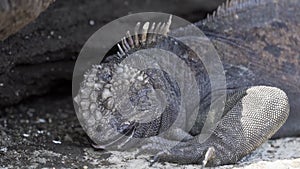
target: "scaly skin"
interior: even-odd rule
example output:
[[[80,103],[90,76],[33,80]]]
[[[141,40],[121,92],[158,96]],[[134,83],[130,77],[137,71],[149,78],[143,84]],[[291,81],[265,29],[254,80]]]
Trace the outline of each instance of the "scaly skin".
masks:
[[[289,97],[291,108],[290,116],[284,126],[276,133],[275,137],[299,136],[300,132],[300,127],[299,125],[300,119],[300,50],[299,46],[300,40],[300,19],[299,21],[300,14],[299,10],[300,6],[300,2],[296,0],[260,0],[258,4],[253,0],[246,0],[236,4],[237,1],[233,1],[229,7],[226,7],[226,12],[220,8],[216,17],[204,20],[196,24],[211,38],[215,46],[221,57],[223,63],[230,65],[236,68],[243,68],[242,75],[232,75],[236,69],[233,71],[228,70],[226,75],[228,88],[232,89],[244,86],[267,85],[277,87],[285,91]]]
[[[176,108],[167,110],[160,120],[147,123],[139,123],[121,118],[131,112],[116,111],[116,101],[120,84],[138,85],[137,91],[150,91],[147,86],[158,86],[165,92],[171,92],[167,98],[169,104],[173,106],[179,104],[173,101],[177,92],[176,88],[168,78],[163,76],[158,76],[154,70],[142,71],[126,69],[122,66],[116,65],[105,64],[94,68],[87,73],[79,94],[75,99],[79,106],[80,119],[84,121],[83,125],[91,138],[97,143],[96,148],[109,149],[127,149],[138,144],[138,138],[150,138],[141,144],[138,153],[148,152],[155,155],[154,161],[166,161],[187,164],[193,163],[213,166],[234,163],[250,153],[257,148],[275,133],[284,123],[288,116],[290,107],[286,93],[275,87],[282,88],[291,97],[293,93],[299,93],[299,65],[297,43],[299,39],[298,34],[298,22],[289,15],[294,14],[299,15],[297,9],[299,2],[295,0],[265,0],[258,3],[252,0],[238,2],[234,1],[218,10],[218,14],[211,19],[208,19],[197,24],[212,41],[218,52],[221,56],[226,74],[228,91],[222,118],[208,139],[200,143],[201,137],[201,127],[207,112],[206,102],[210,102],[209,97],[211,95],[209,85],[206,85],[207,75],[198,65],[194,65],[193,53],[170,40],[157,40],[155,47],[164,47],[174,52],[178,52],[182,58],[187,52],[189,57],[184,61],[197,73],[196,77],[200,91],[205,92],[200,96],[205,102],[200,104],[199,114],[195,125],[189,133],[177,129],[169,133],[173,137],[162,137],[157,135],[171,124],[176,116]],[[113,72],[119,72],[123,76],[132,75],[134,82],[117,82],[109,78]],[[148,92],[138,92],[135,96],[133,91],[129,99],[135,104],[140,104],[139,100],[145,97],[150,98]],[[186,28],[171,32],[171,36],[183,34],[191,28]],[[296,97],[292,101],[292,111],[297,113],[297,108],[294,103],[300,98]],[[113,56],[108,56],[106,60],[120,62]],[[176,139],[182,136],[186,139],[177,144]],[[254,16],[260,21],[251,20],[248,16]],[[94,97],[95,93],[99,93],[99,97]],[[268,12],[265,16],[260,11]],[[129,53],[126,57],[133,57]],[[152,51],[148,50],[150,56]],[[143,78],[138,78],[140,74]],[[119,137],[125,135],[129,137]],[[271,85],[276,87],[264,86]]]

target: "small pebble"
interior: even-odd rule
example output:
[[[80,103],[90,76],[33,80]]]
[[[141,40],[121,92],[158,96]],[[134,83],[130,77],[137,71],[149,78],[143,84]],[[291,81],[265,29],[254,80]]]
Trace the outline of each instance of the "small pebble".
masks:
[[[2,83],[0,83],[0,87],[3,87],[5,85]]]
[[[21,118],[20,123],[27,123],[28,125],[29,121],[27,118],[26,120],[22,119]]]
[[[46,120],[41,118],[40,117],[37,121],[37,123],[46,123]]]
[[[62,39],[62,35],[61,37],[59,34],[58,39]]]
[[[19,94],[20,91],[16,91],[14,92],[16,96],[19,96],[20,92]]]
[[[36,111],[33,109],[28,109],[28,111],[26,111],[27,115],[30,117],[32,117],[34,112]]]
[[[94,20],[90,20],[89,23],[89,25],[94,26],[95,25],[95,21]]]
[[[51,141],[55,144],[61,144],[62,142],[58,140],[53,140]]]
[[[8,149],[7,147],[4,147],[0,149],[0,151],[6,153]]]
[[[52,35],[54,35],[54,31],[50,31],[50,35],[54,36]]]
[[[42,130],[37,130],[38,135],[39,134],[43,134],[45,132]]]
[[[31,135],[24,133],[23,136],[25,137],[29,137]]]

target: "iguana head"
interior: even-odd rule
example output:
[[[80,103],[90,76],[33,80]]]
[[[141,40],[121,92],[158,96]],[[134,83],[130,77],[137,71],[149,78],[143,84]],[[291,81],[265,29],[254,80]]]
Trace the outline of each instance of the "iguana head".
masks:
[[[104,58],[100,64],[94,66],[86,73],[75,101],[78,106],[77,115],[82,125],[90,138],[96,143],[98,148],[113,149],[127,148],[130,143],[135,143],[152,136],[157,136],[172,128],[183,128],[187,131],[191,129],[196,119],[199,109],[199,105],[200,97],[205,97],[210,90],[210,83],[208,79],[208,74],[199,57],[191,48],[179,39],[166,35],[170,25],[170,21],[163,24],[151,24],[147,21],[142,27],[141,35],[136,33],[132,36],[127,31],[127,37],[122,39]],[[205,119],[200,122],[198,126],[203,126]],[[139,30],[140,24],[138,23],[135,30]],[[154,31],[156,33],[149,33],[148,30]],[[112,51],[117,48],[119,51]]]
[[[78,117],[86,132],[97,145],[96,147],[106,149],[120,149],[120,145],[129,144],[131,141],[156,135],[161,131],[168,128],[176,118],[176,113],[179,109],[180,103],[180,95],[177,84],[164,71],[148,67],[142,64],[148,62],[140,58],[146,55],[152,55],[154,51],[150,48],[159,43],[164,44],[166,40],[164,36],[168,31],[170,24],[159,24],[150,29],[157,30],[158,35],[150,34],[144,31],[149,29],[149,22],[146,22],[141,29],[144,34],[131,36],[127,31],[128,38],[123,38],[117,46],[118,52],[108,56],[98,65],[94,65],[90,70],[86,72],[78,94],[74,99],[78,106]],[[161,118],[165,118],[171,122],[167,125],[161,126]],[[136,64],[141,64],[146,67],[142,69],[137,69]],[[155,65],[154,61],[150,61],[152,65]],[[141,25],[138,22],[136,29]]]

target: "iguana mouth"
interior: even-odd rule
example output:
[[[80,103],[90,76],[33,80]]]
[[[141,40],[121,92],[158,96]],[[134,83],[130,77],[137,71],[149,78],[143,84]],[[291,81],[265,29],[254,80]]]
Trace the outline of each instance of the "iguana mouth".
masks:
[[[109,149],[109,148],[119,144],[120,142],[121,144],[124,140],[125,142],[124,138],[127,137],[127,136],[123,134],[119,134],[116,138],[112,139],[113,141],[108,142],[110,143],[106,142],[108,143],[93,144],[91,145],[96,149]]]
[[[109,124],[115,132],[113,133],[117,133],[115,136],[108,140],[101,142],[103,141],[100,141],[96,144],[92,144],[93,147],[97,149],[108,149],[117,145],[124,144],[126,144],[126,140],[130,139],[133,136],[135,128],[135,123],[133,122],[118,122],[120,121],[116,118],[112,117]]]

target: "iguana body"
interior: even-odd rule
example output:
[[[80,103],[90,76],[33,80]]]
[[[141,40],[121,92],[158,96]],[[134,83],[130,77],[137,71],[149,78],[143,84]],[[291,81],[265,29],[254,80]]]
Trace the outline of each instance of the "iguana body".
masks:
[[[225,67],[228,71],[227,75],[227,79],[228,88],[237,88],[243,86],[268,85],[278,87],[286,92],[290,100],[291,110],[289,118],[283,127],[279,131],[277,135],[281,137],[286,136],[296,136],[300,134],[299,122],[300,110],[300,51],[299,47],[300,37],[300,21],[298,18],[300,14],[299,10],[300,4],[298,0],[289,0],[285,1],[279,0],[263,0],[257,1],[248,0],[240,2],[232,1],[231,5],[219,8],[215,17],[196,23],[212,40],[224,63],[227,63],[232,66],[232,70]],[[240,76],[233,75],[238,69],[243,74]]]
[[[119,61],[116,56],[108,56],[104,62],[103,66],[96,66],[86,73],[84,81],[78,95],[75,99],[79,106],[79,119],[83,120],[83,126],[89,135],[97,145],[96,148],[111,149],[124,149],[137,144],[136,138],[150,138],[141,144],[139,153],[146,152],[156,154],[154,160],[177,162],[181,164],[196,163],[213,166],[224,164],[234,163],[258,147],[278,130],[288,117],[289,107],[287,96],[284,92],[276,88],[257,85],[271,85],[279,87],[288,92],[299,92],[299,75],[299,64],[297,46],[299,39],[297,34],[298,22],[287,14],[297,14],[298,1],[289,0],[287,1],[281,0],[276,1],[268,0],[258,2],[250,0],[238,2],[233,1],[220,8],[213,18],[195,24],[201,28],[212,41],[223,61],[226,74],[228,93],[222,118],[218,123],[211,136],[203,142],[199,142],[201,129],[197,127],[203,125],[203,118],[207,112],[205,99],[210,97],[210,87],[207,83],[207,72],[198,64],[194,64],[193,57],[182,58],[197,74],[198,86],[205,93],[200,94],[205,103],[200,103],[200,111],[194,127],[190,131],[178,130],[169,133],[173,139],[156,137],[163,131],[171,125],[177,116],[176,99],[181,93],[177,93],[176,84],[161,72],[160,73],[150,69],[143,72],[118,65]],[[125,114],[131,117],[137,114],[128,115],[133,111],[115,111],[120,102],[116,102],[117,98],[123,96],[119,87],[128,85],[136,86],[131,91],[130,100],[132,104],[144,103],[142,98],[150,99],[151,85],[156,86],[167,94],[168,107],[161,117],[148,123],[137,123],[123,118]],[[169,38],[156,41],[154,47],[167,49],[178,54],[182,57],[186,54],[194,55],[190,51]],[[176,35],[189,31],[189,27],[169,33],[172,35]],[[124,77],[125,82],[117,82],[112,79],[114,73],[119,77]],[[134,51],[130,50],[123,57],[132,57],[134,53],[140,49],[135,46]],[[277,32],[291,36],[285,41],[280,39]],[[269,11],[271,16],[259,15],[259,11]],[[185,138],[182,142],[177,145],[176,138]],[[290,65],[287,69],[284,61],[289,61]],[[248,17],[253,15],[257,16],[253,21]],[[125,52],[121,49],[119,55]],[[297,106],[292,111],[297,112]],[[278,49],[281,45],[286,48]],[[287,86],[286,81],[292,82]],[[247,19],[252,21],[243,22]],[[132,78],[127,79],[129,74]],[[295,72],[291,71],[295,67]]]

